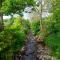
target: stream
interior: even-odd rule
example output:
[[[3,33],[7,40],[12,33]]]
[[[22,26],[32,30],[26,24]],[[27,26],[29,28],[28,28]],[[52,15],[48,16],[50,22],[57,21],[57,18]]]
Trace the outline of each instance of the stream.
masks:
[[[23,57],[24,59],[22,60],[36,60],[36,40],[35,40],[32,32],[30,31],[27,38],[26,48],[25,55]]]
[[[22,54],[18,52],[18,54],[15,54],[14,59],[15,60],[36,60],[36,54],[37,56],[36,50],[37,52],[36,45],[36,40],[34,38],[32,31],[30,31],[27,36],[27,40],[24,47],[25,51],[22,52]]]

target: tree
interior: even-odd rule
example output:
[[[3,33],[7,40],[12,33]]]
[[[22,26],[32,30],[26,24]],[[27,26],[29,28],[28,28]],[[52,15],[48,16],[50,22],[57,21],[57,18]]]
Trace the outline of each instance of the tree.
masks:
[[[0,31],[2,31],[4,27],[3,26],[3,14],[0,10]],[[0,9],[1,11],[2,4],[4,0],[0,0]]]
[[[11,15],[13,18],[13,14],[16,13],[20,14],[22,11],[23,13],[23,11],[26,6],[30,6],[34,4],[34,0],[0,0],[1,1],[0,4],[1,2],[0,6],[1,5],[0,9],[0,13],[1,19],[0,18],[1,22],[0,28],[2,31],[3,26],[2,28],[3,24],[3,21],[2,23],[3,19],[3,14],[7,15]]]
[[[4,0],[6,1],[2,4],[2,8],[1,9],[4,14],[8,14],[15,13],[19,13],[23,11],[26,6],[33,5],[34,3],[33,2],[35,1],[31,0]]]
[[[51,8],[51,4],[50,0],[37,0],[36,4],[35,9],[36,10],[40,17],[40,31],[44,33],[46,32],[46,31],[43,21],[42,13],[45,12],[49,12],[50,8]]]

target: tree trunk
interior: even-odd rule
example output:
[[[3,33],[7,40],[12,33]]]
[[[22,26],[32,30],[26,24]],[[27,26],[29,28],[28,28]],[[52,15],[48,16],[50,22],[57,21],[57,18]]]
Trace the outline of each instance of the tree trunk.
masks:
[[[3,23],[3,15],[4,14],[0,13],[0,30],[1,32],[4,28]]]

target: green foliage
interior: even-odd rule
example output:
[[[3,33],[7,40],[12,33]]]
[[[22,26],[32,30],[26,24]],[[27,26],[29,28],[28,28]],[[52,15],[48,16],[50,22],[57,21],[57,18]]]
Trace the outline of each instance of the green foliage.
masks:
[[[56,22],[56,26],[59,30],[60,29],[59,26],[60,28],[59,22],[60,24],[60,0],[53,0],[53,8],[52,6],[53,11],[52,9],[53,15],[53,20],[57,21]]]
[[[0,57],[4,60],[12,60],[13,53],[19,51],[24,44],[25,39],[26,35],[25,33],[23,23],[22,25],[21,20],[18,19],[20,18],[14,18],[14,21],[12,25],[6,26],[5,30],[1,32],[0,33],[0,54],[1,56]]]
[[[29,6],[34,4],[34,0],[5,0],[2,4],[2,6],[0,11],[4,13],[5,14],[18,13],[18,14],[23,11],[26,6],[28,5]]]
[[[52,16],[50,21],[51,22],[51,25],[52,25],[51,28],[50,27],[48,29],[51,30],[51,32],[54,32],[52,33],[46,38],[45,42],[50,48],[52,48],[53,51],[52,51],[52,55],[56,56],[56,57],[60,58],[60,0],[54,0],[52,1],[52,13],[54,14]],[[54,21],[52,24],[51,20]],[[48,27],[50,24],[48,24]],[[51,30],[52,29],[52,30]]]
[[[59,33],[49,35],[46,39],[45,42],[49,47],[53,49],[53,54],[51,55],[54,55],[58,57],[59,59],[60,57],[60,32],[57,32]]]
[[[55,2],[53,2],[53,6],[52,9],[53,7],[52,13],[53,13],[52,17],[48,19],[47,18],[48,22],[47,27],[49,28],[47,30],[51,32],[53,32],[49,35],[48,36],[45,41],[45,42],[51,49],[52,47],[52,51],[53,50],[51,55],[53,55],[59,58],[60,58],[60,13],[59,15],[60,11],[60,7],[59,9],[60,3],[59,1],[60,1],[60,0],[52,0]],[[49,20],[50,19],[50,22]],[[47,22],[46,21],[46,23],[47,23]]]
[[[35,20],[31,22],[31,28],[34,34],[36,35],[40,30],[40,21],[39,20]]]
[[[26,34],[29,32],[30,28],[30,24],[29,20],[22,20],[23,22],[22,23],[24,27],[24,30]]]
[[[0,0],[0,9],[2,7],[2,3],[6,0]]]
[[[52,16],[51,16],[47,18],[45,18],[43,22],[44,22],[44,26],[46,30],[47,33],[55,33],[59,31],[59,27],[57,25],[55,20],[52,20]]]
[[[7,51],[9,50],[12,49],[13,52],[15,52],[18,51],[23,45],[24,44],[25,34],[24,31],[18,30],[18,29],[10,29],[10,30],[6,30],[0,33],[0,52],[8,50]],[[7,50],[7,49],[9,49]],[[4,52],[5,53],[5,52]],[[7,58],[8,58],[8,57]]]
[[[48,36],[45,41],[45,42],[48,46],[52,48],[52,50],[53,50],[51,55],[53,55],[59,58],[60,58],[60,0],[52,0],[52,12],[53,14],[51,18],[50,17],[50,21],[47,19],[49,23],[47,25],[48,29],[46,30],[53,32],[49,35]],[[47,22],[46,21],[46,23],[47,23]]]

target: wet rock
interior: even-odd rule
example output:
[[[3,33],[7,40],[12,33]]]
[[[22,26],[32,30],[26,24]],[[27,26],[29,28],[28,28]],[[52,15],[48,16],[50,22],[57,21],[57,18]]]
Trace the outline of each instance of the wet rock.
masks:
[[[28,36],[27,37],[27,41],[25,47],[25,49],[23,46],[22,51],[25,51],[23,52],[26,54],[22,55],[22,59],[20,60],[36,60],[36,40],[35,40],[33,35],[32,32],[29,32]]]
[[[39,59],[40,60],[52,60],[52,59],[49,55],[50,49],[48,47],[44,46],[42,46],[44,45],[40,43],[38,44],[37,45],[37,56]]]
[[[44,38],[43,36],[36,36],[35,39],[36,37],[36,42],[41,43],[39,42],[43,42]]]

